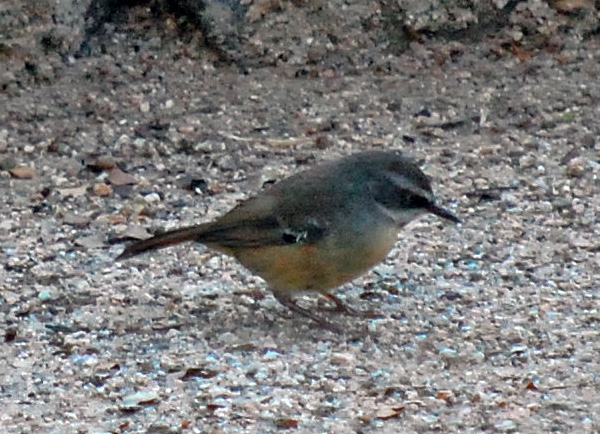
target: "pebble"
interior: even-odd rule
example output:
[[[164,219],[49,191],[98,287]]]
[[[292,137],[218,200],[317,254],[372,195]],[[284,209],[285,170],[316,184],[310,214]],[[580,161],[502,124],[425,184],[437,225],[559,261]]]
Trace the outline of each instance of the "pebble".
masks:
[[[151,234],[144,227],[137,225],[131,225],[129,226],[128,226],[123,236],[128,237],[134,239],[142,240],[147,239],[151,237]]]
[[[89,217],[70,213],[68,213],[63,216],[63,223],[66,224],[78,227],[84,227],[88,225],[90,221]]]
[[[60,196],[65,197],[71,196],[73,197],[77,197],[85,195],[87,191],[87,187],[85,185],[83,186],[58,189],[57,190]]]
[[[582,176],[585,172],[586,168],[585,161],[581,156],[570,161],[567,165],[566,173],[570,177],[578,177]]]
[[[115,186],[128,185],[132,185],[137,184],[136,178],[118,168],[114,168],[116,169],[111,170],[109,175],[108,180],[111,184]]]
[[[149,204],[157,203],[161,201],[161,198],[159,194],[155,192],[153,192],[143,196],[143,197],[145,201]]]
[[[538,160],[537,159],[534,154],[526,154],[519,158],[519,164],[520,168],[530,168],[536,165]]]
[[[94,185],[92,190],[95,195],[105,197],[105,196],[109,196],[112,192],[112,190],[110,186],[104,183],[100,183]]]
[[[588,248],[592,245],[590,241],[581,235],[579,234],[573,234],[569,237],[568,241],[570,246],[574,248]]]
[[[159,395],[157,390],[151,390],[147,391],[141,391],[125,396],[122,401],[122,406],[126,409],[131,409],[138,406],[142,404],[146,404],[150,403],[159,399]]]
[[[504,420],[495,424],[494,427],[495,428],[500,431],[511,431],[515,429],[516,429],[516,425],[514,421],[510,420]]]
[[[8,156],[0,160],[0,170],[9,170],[14,169],[17,165],[17,163],[13,156]]]
[[[177,126],[177,131],[182,134],[191,134],[195,131],[195,127],[192,125],[182,125],[178,127]]]
[[[51,299],[54,297],[54,293],[52,290],[48,289],[42,289],[38,294],[38,299],[41,301],[46,301]]]
[[[19,166],[21,167],[16,167],[9,170],[9,172],[14,178],[21,179],[32,179],[36,177],[37,175],[36,171],[32,168],[25,166]]]
[[[98,170],[96,171],[105,170],[111,170],[115,168],[116,164],[115,160],[109,157],[99,157],[85,163],[87,167],[91,168],[93,170]]]
[[[92,235],[90,236],[80,237],[75,240],[75,244],[87,248],[85,249],[90,249],[101,248],[105,246],[105,242],[104,239],[97,235]]]
[[[559,210],[571,208],[572,204],[572,203],[571,199],[567,198],[558,198],[552,201],[552,205],[554,209]]]

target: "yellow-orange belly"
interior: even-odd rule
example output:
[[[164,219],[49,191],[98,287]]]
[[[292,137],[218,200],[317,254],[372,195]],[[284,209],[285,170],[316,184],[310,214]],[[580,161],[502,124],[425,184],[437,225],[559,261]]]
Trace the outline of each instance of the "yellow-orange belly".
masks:
[[[344,242],[330,238],[313,244],[272,246],[228,249],[224,251],[235,257],[247,268],[267,281],[271,288],[277,292],[292,292],[310,290],[325,293],[330,289],[351,280],[365,272],[375,265],[383,261],[394,245],[397,237],[397,227],[387,227],[366,236],[352,238]]]

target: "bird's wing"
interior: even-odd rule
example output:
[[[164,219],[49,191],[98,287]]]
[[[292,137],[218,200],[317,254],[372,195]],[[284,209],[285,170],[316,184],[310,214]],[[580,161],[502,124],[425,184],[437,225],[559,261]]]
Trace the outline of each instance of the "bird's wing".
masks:
[[[295,212],[287,213],[276,207],[281,204],[273,195],[261,195],[243,202],[220,219],[208,224],[202,232],[195,238],[199,242],[229,248],[252,247],[259,247],[303,243],[313,243],[323,238],[328,232],[330,224],[324,219],[317,219],[312,217],[313,213],[307,213],[300,216]]]

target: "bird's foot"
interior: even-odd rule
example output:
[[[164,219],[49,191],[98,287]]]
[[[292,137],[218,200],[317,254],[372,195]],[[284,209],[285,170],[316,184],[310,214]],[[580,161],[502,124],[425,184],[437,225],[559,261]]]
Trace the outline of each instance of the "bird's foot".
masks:
[[[286,294],[276,293],[278,292],[273,292],[276,299],[283,305],[287,307],[291,310],[298,313],[311,319],[325,329],[330,331],[334,333],[341,334],[343,333],[342,329],[334,325],[325,319],[317,315],[310,310],[297,304],[296,301]]]
[[[338,297],[332,294],[326,294],[325,297],[336,305],[332,308],[321,307],[321,310],[332,313],[337,313],[344,314],[349,316],[366,318],[371,319],[383,318],[385,316],[375,311],[363,311],[355,309],[351,307],[346,304]]]

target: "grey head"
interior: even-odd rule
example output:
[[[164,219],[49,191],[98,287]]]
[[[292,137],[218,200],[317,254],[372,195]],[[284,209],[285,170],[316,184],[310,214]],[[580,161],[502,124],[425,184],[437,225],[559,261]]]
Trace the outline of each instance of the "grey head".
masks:
[[[364,179],[370,179],[368,187],[378,207],[395,221],[399,226],[403,226],[420,215],[428,212],[455,223],[460,223],[459,219],[451,213],[436,204],[429,179],[413,161],[405,157],[398,151],[376,151],[357,154],[348,157],[346,161],[357,169],[364,171],[365,175]]]

